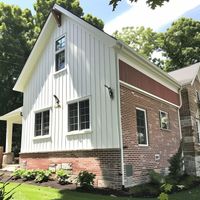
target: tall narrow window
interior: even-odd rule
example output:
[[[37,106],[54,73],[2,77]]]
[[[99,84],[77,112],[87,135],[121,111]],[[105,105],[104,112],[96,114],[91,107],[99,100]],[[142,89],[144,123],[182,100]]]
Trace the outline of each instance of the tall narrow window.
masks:
[[[55,50],[56,54],[55,55],[55,63],[56,67],[55,65],[56,69],[54,70],[58,71],[64,68],[65,68],[65,36],[62,37],[56,41]]]
[[[147,126],[146,111],[142,109],[138,108],[136,110],[137,127],[137,128],[138,144],[141,145],[148,145],[148,141]]]
[[[160,113],[160,127],[161,129],[165,129],[168,130],[169,128],[169,117],[167,112],[162,111],[158,112]]]
[[[89,99],[86,100],[78,101],[74,103],[68,105],[68,130],[70,131],[74,131],[88,129],[90,128],[90,116],[89,103]]]
[[[49,122],[50,120],[49,116],[50,114],[49,110],[45,110],[47,111],[40,112],[35,114],[35,136],[41,136],[48,135],[49,133]]]
[[[197,118],[196,123],[197,135],[198,143],[200,143],[200,120],[198,119]]]

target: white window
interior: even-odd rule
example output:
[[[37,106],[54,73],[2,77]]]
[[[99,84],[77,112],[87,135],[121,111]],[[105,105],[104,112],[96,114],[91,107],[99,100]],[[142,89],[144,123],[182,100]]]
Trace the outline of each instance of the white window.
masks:
[[[141,145],[148,145],[148,138],[147,123],[146,111],[144,109],[136,108],[136,114],[137,126],[137,130],[138,144]]]
[[[64,68],[65,68],[65,36],[61,37],[60,39],[56,40],[55,49],[55,70],[58,71]]]
[[[49,110],[46,110],[42,112],[35,113],[35,137],[40,136],[48,135],[49,133],[50,112]]]
[[[197,119],[196,122],[197,135],[198,143],[200,143],[200,120]]]
[[[82,100],[72,103],[68,104],[68,131],[76,131],[81,130],[90,129],[90,110],[89,99],[85,99],[87,100]]]
[[[169,117],[168,113],[163,111],[159,111],[160,119],[160,128],[162,129],[169,130]]]

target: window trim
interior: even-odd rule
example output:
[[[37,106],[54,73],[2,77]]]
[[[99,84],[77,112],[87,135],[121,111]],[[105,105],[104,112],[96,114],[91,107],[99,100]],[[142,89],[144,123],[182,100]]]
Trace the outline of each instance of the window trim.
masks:
[[[66,129],[67,131],[66,136],[81,134],[85,134],[94,132],[92,130],[92,117],[91,102],[92,102],[91,100],[91,96],[84,96],[86,97],[82,97],[80,98],[67,101],[67,129]],[[78,103],[82,101],[84,101],[85,100],[89,100],[89,117],[90,121],[89,122],[89,127],[91,128],[87,129],[80,130],[69,131],[69,118],[68,114],[69,108],[69,104]],[[79,104],[78,106],[78,129],[79,127]]]
[[[166,131],[170,131],[170,124],[169,113],[165,111],[161,110],[159,110],[159,123],[160,121],[159,125],[160,123],[160,129]],[[168,118],[168,126],[165,130],[165,128],[162,128],[161,121],[161,113],[163,113],[167,114]]]
[[[64,71],[66,71],[67,68],[66,63],[66,56],[67,58],[66,53],[66,40],[67,42],[66,38],[67,40],[66,34],[67,33],[63,34],[55,39],[54,44],[54,57],[55,61],[54,68],[54,75],[61,73]],[[60,69],[61,70],[56,70],[56,55],[61,52],[63,51],[64,50],[65,61],[64,64],[64,68]],[[62,38],[64,37],[65,39],[65,47],[58,50],[56,50],[56,42]]]
[[[46,139],[51,138],[52,118],[52,106],[48,106],[50,107],[47,107],[40,109],[34,111],[34,119],[33,134],[33,140],[44,139]],[[49,110],[49,134],[47,135],[43,135],[35,136],[35,117],[37,113],[39,113],[47,111]]]
[[[200,119],[197,119],[196,117],[196,123],[197,137],[197,143],[200,144]]]
[[[140,108],[141,107],[136,107],[135,111],[136,113],[136,127],[137,129],[137,110],[143,111],[144,113],[145,118],[145,122],[146,136],[146,144],[139,144],[138,137],[138,133],[136,129],[137,135],[137,138],[138,146],[145,147],[149,146],[149,137],[148,126],[147,121],[148,123],[147,117],[147,113],[146,109]]]

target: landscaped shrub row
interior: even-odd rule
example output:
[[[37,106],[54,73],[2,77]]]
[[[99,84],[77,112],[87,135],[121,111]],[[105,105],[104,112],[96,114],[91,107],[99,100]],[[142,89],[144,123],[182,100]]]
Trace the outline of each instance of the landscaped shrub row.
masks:
[[[72,181],[70,178],[72,175],[71,171],[62,169],[58,170],[57,169],[55,176],[59,184],[68,184],[74,182],[77,184],[80,184],[80,186],[85,188],[89,188],[93,187],[94,181],[96,175],[87,171],[81,171],[78,175],[78,176],[74,178],[75,180],[76,181]],[[30,170],[22,169],[18,169],[12,173],[12,179],[14,180],[21,179],[24,181],[35,181],[36,183],[40,183],[45,182],[51,179],[54,179],[52,178],[53,172],[49,170]]]

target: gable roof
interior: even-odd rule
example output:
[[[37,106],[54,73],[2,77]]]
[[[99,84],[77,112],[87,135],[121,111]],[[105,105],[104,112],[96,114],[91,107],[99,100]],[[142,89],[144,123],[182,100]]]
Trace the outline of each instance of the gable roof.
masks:
[[[126,53],[130,55],[144,64],[144,66],[150,68],[153,72],[157,74],[178,88],[180,88],[180,84],[174,79],[166,73],[149,61],[134,51],[134,50],[124,43],[109,35],[103,31],[90,24],[84,20],[80,18],[63,8],[55,4],[52,10],[59,12],[64,15],[74,20],[85,27],[99,37],[105,39],[106,42],[111,46],[115,47],[119,49],[119,48]],[[56,26],[56,21],[52,12],[51,12],[33,48],[17,81],[13,89],[20,92],[23,92],[29,79],[30,79],[31,75],[33,72],[37,62],[38,58],[41,54],[53,30]]]
[[[182,85],[190,84],[194,84],[193,83],[198,74],[200,67],[200,62],[177,70],[167,73],[176,80]]]

